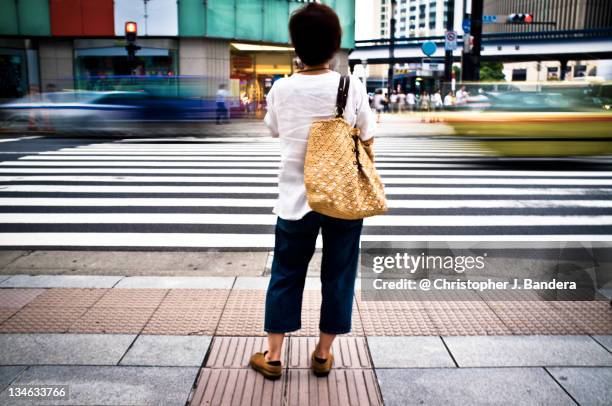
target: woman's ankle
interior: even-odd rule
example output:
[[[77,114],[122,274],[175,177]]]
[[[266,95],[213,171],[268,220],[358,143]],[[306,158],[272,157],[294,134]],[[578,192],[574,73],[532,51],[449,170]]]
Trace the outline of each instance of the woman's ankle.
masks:
[[[321,359],[326,359],[329,357],[330,351],[329,349],[326,350],[319,347],[317,343],[317,346],[315,347],[314,354],[315,357]]]
[[[281,359],[280,351],[279,353],[275,353],[268,351],[267,351],[265,355],[266,362],[267,361],[280,361]]]

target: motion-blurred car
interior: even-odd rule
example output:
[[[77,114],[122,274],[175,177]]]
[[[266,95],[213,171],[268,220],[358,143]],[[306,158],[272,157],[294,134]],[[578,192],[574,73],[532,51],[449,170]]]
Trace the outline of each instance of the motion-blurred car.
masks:
[[[6,130],[23,130],[34,127],[40,129],[58,132],[93,131],[118,131],[145,123],[158,122],[197,121],[215,119],[216,107],[214,100],[202,98],[174,97],[156,96],[143,91],[112,91],[104,92],[78,91],[76,92],[58,92],[29,96],[0,106],[1,127]]]
[[[484,147],[501,156],[520,157],[552,157],[608,155],[612,154],[612,111],[606,109],[601,100],[605,100],[605,95],[599,98],[595,97],[589,92],[568,92],[566,88],[549,88],[544,91],[526,91],[501,93],[495,96],[489,95],[490,106],[483,111],[463,112],[459,114],[448,114],[445,118],[446,122],[453,127],[456,135],[477,141]]]

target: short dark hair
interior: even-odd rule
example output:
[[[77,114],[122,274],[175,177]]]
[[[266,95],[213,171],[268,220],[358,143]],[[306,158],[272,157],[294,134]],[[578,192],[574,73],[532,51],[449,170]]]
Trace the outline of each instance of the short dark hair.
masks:
[[[326,5],[315,3],[310,3],[305,6],[295,11],[291,16],[289,23],[289,30],[292,43],[298,56],[303,63],[307,65],[317,65],[329,61],[340,48],[342,33],[339,18],[332,8]]]

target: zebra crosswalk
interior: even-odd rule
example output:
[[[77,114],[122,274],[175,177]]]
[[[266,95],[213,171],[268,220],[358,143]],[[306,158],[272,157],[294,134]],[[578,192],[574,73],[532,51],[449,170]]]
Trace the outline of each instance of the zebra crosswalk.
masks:
[[[162,138],[93,141],[82,140],[73,145],[53,147],[53,141],[45,140],[49,148],[40,148],[34,153],[24,153],[0,162],[0,248],[117,249],[268,249],[273,247],[275,217],[271,212],[277,193],[276,178],[280,163],[279,140],[263,137],[228,137],[200,139]],[[365,219],[362,241],[436,240],[555,241],[573,240],[596,241],[611,240],[612,234],[612,159],[598,158],[597,163],[574,160],[502,160],[484,153],[477,144],[425,137],[380,137],[376,143],[377,166],[385,184],[389,206],[389,214]]]

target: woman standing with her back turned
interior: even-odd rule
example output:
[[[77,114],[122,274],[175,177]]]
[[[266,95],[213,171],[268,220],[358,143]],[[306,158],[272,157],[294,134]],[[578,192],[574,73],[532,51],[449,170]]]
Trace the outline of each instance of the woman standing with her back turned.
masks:
[[[304,163],[310,126],[312,121],[333,118],[340,75],[330,69],[330,62],[340,47],[342,33],[338,17],[330,7],[316,3],[310,3],[291,15],[289,23],[290,36],[296,53],[305,67],[290,76],[276,81],[267,96],[268,110],[264,120],[274,137],[280,137],[281,161],[279,180],[279,196],[273,212],[278,216],[275,231],[275,245],[271,276],[266,297],[264,330],[268,333],[268,350],[252,355],[249,365],[269,379],[279,378],[282,374],[281,353],[285,333],[301,329],[301,306],[307,268],[315,249],[315,244],[320,228],[322,232],[323,247],[321,268],[322,298],[319,327],[321,336],[311,357],[311,367],[317,376],[326,376],[333,366],[332,343],[336,335],[350,332],[353,300],[360,238],[363,220],[346,220],[334,218],[312,211],[308,204],[304,182]],[[359,128],[361,140],[372,142],[375,124],[365,88],[356,76],[350,82],[344,117],[349,123]]]

